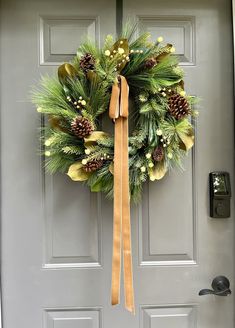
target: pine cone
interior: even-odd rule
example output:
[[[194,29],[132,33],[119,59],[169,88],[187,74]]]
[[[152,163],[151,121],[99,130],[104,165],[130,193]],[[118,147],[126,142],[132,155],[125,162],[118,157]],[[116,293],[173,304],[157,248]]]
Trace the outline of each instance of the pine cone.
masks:
[[[81,57],[80,62],[80,68],[84,71],[82,72],[86,73],[90,70],[94,70],[95,66],[95,59],[90,53],[86,53],[85,55]]]
[[[102,167],[103,163],[103,160],[93,159],[95,160],[92,160],[88,162],[87,161],[87,165],[86,163],[83,168],[86,172],[91,173],[89,172],[93,172],[97,170]]]
[[[75,136],[79,137],[77,138],[82,138],[86,137],[91,134],[93,130],[93,126],[92,125],[88,119],[80,116],[79,116],[75,118],[71,124],[71,129]]]
[[[168,100],[169,112],[171,116],[178,120],[188,115],[190,110],[189,105],[186,99],[178,94],[172,94]]]
[[[152,57],[150,58],[145,61],[145,67],[148,69],[150,69],[155,66],[157,62],[155,58]]]
[[[163,160],[164,158],[164,150],[162,146],[158,146],[158,148],[157,146],[153,152],[152,156],[154,161],[159,162]]]

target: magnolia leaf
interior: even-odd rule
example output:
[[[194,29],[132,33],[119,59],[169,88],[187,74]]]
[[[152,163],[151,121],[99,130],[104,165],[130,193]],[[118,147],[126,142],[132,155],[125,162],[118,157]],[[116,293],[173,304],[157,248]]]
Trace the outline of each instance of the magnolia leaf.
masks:
[[[182,142],[180,144],[180,148],[185,151],[186,151],[190,150],[193,146],[194,145],[194,141],[195,137],[194,136],[193,131],[191,128],[188,133],[182,133],[178,132],[178,135]]]
[[[149,173],[150,179],[151,181],[158,180],[162,179],[165,175],[167,171],[167,168],[164,162],[164,161],[157,163],[153,169],[149,169]]]
[[[88,80],[91,82],[94,81],[99,78],[96,72],[95,72],[91,70],[89,70],[86,75]]]
[[[167,44],[166,46],[162,48],[160,53],[156,58],[157,63],[158,63],[164,59],[171,54],[171,50],[173,46],[172,44]]]
[[[105,139],[105,138],[109,137],[109,134],[106,133],[102,131],[93,131],[88,137],[84,138],[84,143],[86,148],[88,148],[95,144],[96,144],[97,141],[101,139]]]
[[[114,162],[110,163],[109,167],[109,171],[113,176],[114,174],[114,163],[112,163]]]
[[[67,175],[74,181],[85,181],[89,178],[90,174],[90,173],[85,172],[83,169],[83,165],[80,161],[75,163],[70,166]]]
[[[125,49],[124,50],[124,52],[127,56],[129,53],[129,49],[128,40],[124,38],[120,38],[119,40],[115,42],[110,50],[110,51],[112,54],[114,49],[117,53],[119,48]]]
[[[59,65],[58,72],[58,77],[61,84],[65,84],[67,79],[75,79],[78,74],[77,70],[74,67],[74,66],[69,63],[65,63],[60,66]]]
[[[113,56],[117,56],[121,57],[119,64],[117,68],[120,73],[124,67],[127,63],[126,59],[123,63],[124,54],[125,56],[129,56],[129,49],[128,40],[123,38],[120,38],[117,42],[116,41],[110,50],[110,51]],[[123,51],[121,50],[119,49],[123,49]],[[113,52],[114,51],[116,52]],[[120,53],[121,52],[123,53]]]
[[[60,130],[60,131],[64,132],[68,132],[65,128],[61,126],[61,119],[57,117],[50,115],[48,117],[48,122],[50,126],[54,129]]]

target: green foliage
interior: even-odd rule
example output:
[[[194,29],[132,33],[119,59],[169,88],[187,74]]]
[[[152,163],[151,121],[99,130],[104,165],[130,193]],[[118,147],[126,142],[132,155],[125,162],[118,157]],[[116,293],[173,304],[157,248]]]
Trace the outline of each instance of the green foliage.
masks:
[[[89,97],[89,102],[93,117],[95,118],[105,112],[108,106],[110,99],[110,95],[108,91],[109,85],[106,81],[102,82],[98,76],[95,76],[92,80],[90,84]]]
[[[88,161],[96,159],[98,159],[98,160],[104,157],[104,153],[106,155],[110,155],[112,158],[114,153],[112,148],[104,147],[97,145],[92,148],[92,152],[86,157]]]
[[[32,94],[32,99],[33,103],[44,110],[53,109],[57,110],[58,109],[62,109],[70,111],[72,111],[72,109],[66,98],[66,95],[63,87],[56,78],[48,77],[50,76],[44,76],[46,77],[42,77],[40,87],[36,88],[33,89]]]
[[[79,57],[80,59],[81,56],[87,54],[85,53],[89,53],[95,58],[99,58],[100,54],[100,49],[96,46],[95,42],[89,39],[87,39],[81,44],[77,52],[77,57]]]
[[[114,39],[112,35],[108,34],[110,35],[107,35],[104,42],[104,47],[103,45],[104,50],[108,50],[112,47],[114,43]]]
[[[40,111],[41,113],[58,117],[60,117],[71,122],[77,115],[74,111],[61,109],[62,108],[52,108],[46,107],[48,108],[41,108]]]
[[[78,79],[69,79],[68,84],[69,90],[71,90],[71,94],[70,92],[71,97],[75,100],[79,99],[80,95],[86,102],[88,100],[89,90],[87,81],[85,77]]]
[[[84,150],[82,147],[73,145],[69,145],[71,146],[66,146],[62,148],[61,147],[62,152],[64,152],[66,154],[70,155],[74,154],[75,155],[79,155],[83,154]]]
[[[173,84],[178,83],[182,80],[183,76],[183,71],[180,69],[174,69],[178,66],[178,61],[176,57],[168,55],[162,61],[152,68],[150,73],[153,73],[156,78],[160,81],[162,81],[161,85],[164,86],[170,86]]]
[[[105,147],[110,148],[112,149],[114,146],[114,142],[113,138],[109,137],[106,138],[102,139],[101,139],[97,141],[98,145]]]
[[[140,110],[138,111],[142,114],[145,114],[150,112],[154,112],[158,118],[163,118],[166,112],[166,103],[165,98],[155,96],[153,97],[152,97],[146,102],[140,106]]]
[[[121,33],[118,37],[118,39],[127,39],[130,44],[133,40],[134,39],[138,29],[138,24],[135,22],[131,20],[127,20],[124,25]]]
[[[144,32],[146,33],[140,34],[140,36],[136,38],[133,42],[130,43],[130,49],[138,49],[147,48],[148,46],[151,35],[149,32]],[[150,50],[153,51],[153,49]]]
[[[127,78],[129,84],[134,87],[147,91],[151,93],[157,93],[159,89],[166,87],[170,87],[178,83],[183,79],[183,75],[181,70],[175,70],[175,66],[177,65],[177,59],[172,56],[166,56],[161,62],[156,65],[151,69],[145,69],[143,64],[149,56],[151,50],[147,50],[146,52],[142,54],[134,55],[133,62],[129,63],[125,68],[124,73]]]
[[[144,71],[145,73],[145,69],[144,65],[146,60],[150,57],[151,57],[151,49],[146,49],[141,51],[143,51],[143,53],[131,53],[130,56],[131,61],[127,64],[122,72],[123,74],[127,79],[129,81],[130,78],[137,73],[143,72]],[[146,71],[147,75],[150,75],[147,73]]]
[[[86,162],[103,159],[103,166],[90,174],[85,183],[95,192],[103,191],[108,197],[113,197],[113,176],[111,168],[114,156],[114,137],[110,135],[103,135],[102,137],[81,139],[74,135],[70,125],[78,115],[87,118],[91,123],[95,130],[101,126],[102,114],[108,114],[112,85],[118,82],[120,72],[127,80],[130,90],[133,106],[129,119],[135,127],[129,138],[129,181],[131,197],[134,202],[138,202],[141,198],[143,183],[149,179],[151,174],[151,165],[156,169],[156,164],[153,159],[153,153],[156,147],[163,146],[164,156],[162,163],[168,170],[177,167],[182,168],[182,161],[186,153],[184,142],[190,144],[193,129],[190,116],[177,120],[170,115],[169,106],[169,98],[172,93],[180,93],[184,90],[182,81],[184,74],[182,69],[178,64],[178,59],[169,52],[169,45],[165,46],[158,42],[151,44],[149,33],[142,33],[137,37],[139,26],[129,20],[120,36],[121,40],[125,39],[123,49],[113,47],[115,41],[111,35],[106,36],[103,48],[98,48],[94,42],[86,40],[81,44],[72,63],[75,69],[66,71],[66,65],[63,66],[65,77],[59,80],[48,76],[42,77],[40,86],[32,91],[32,102],[38,106],[38,111],[47,117],[46,124],[42,131],[42,154],[46,156],[46,168],[49,173],[61,172],[66,173],[70,166],[76,162],[84,166]],[[81,57],[88,53],[94,57],[94,71],[88,70],[82,71],[80,67]],[[197,113],[194,108],[198,100],[195,96],[186,95],[191,117],[196,117]],[[149,60],[153,62],[152,66],[145,65]]]
[[[71,156],[66,155],[68,154],[60,153],[53,153],[55,154],[51,154],[50,158],[47,162],[46,160],[46,171],[52,174],[59,172],[64,173],[68,171],[70,165],[74,163],[75,161],[75,157]]]
[[[102,191],[107,197],[108,198],[112,198],[113,196],[113,176],[110,171],[109,168],[110,163],[108,162],[98,171],[94,173],[94,174],[90,176],[87,182],[88,186],[95,192]]]
[[[82,141],[81,140],[81,139],[76,138],[71,134],[61,131],[57,129],[49,128],[51,127],[47,126],[42,130],[42,142],[45,143],[49,140],[50,147],[61,149],[64,147],[73,145],[77,147],[79,147],[83,150],[84,150],[84,146]]]
[[[188,132],[192,129],[192,125],[190,123],[187,119],[180,120],[178,121],[172,118],[168,118],[170,119],[166,120],[160,124],[160,128],[164,131],[164,135],[168,138],[172,140],[177,143],[179,142],[179,135],[184,134],[188,134]]]

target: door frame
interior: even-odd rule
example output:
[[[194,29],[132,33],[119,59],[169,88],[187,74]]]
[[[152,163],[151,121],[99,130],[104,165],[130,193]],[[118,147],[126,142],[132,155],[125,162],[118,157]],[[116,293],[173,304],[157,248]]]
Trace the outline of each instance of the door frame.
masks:
[[[231,14],[233,37],[232,36],[233,44],[233,70],[234,90],[234,105],[235,103],[235,0],[231,0]],[[123,19],[123,0],[116,0],[116,30],[118,34],[121,30]],[[3,306],[2,297],[2,283],[1,278],[2,266],[2,262],[0,257],[0,328],[3,328],[3,324],[2,310]],[[0,233],[1,234],[1,229],[2,215],[0,215]],[[2,210],[1,201],[1,197],[0,200],[0,207]],[[0,112],[0,124],[1,122],[1,110]],[[2,186],[1,180],[1,176],[0,179],[0,186]],[[0,45],[1,43],[1,32],[0,34]],[[234,128],[235,126],[235,115],[234,117]],[[234,130],[234,141],[235,139],[235,128]],[[0,146],[0,155],[1,153],[1,144]],[[1,8],[1,0],[0,1],[0,10]],[[0,235],[0,242],[2,238],[1,235]],[[1,161],[0,163],[0,170],[1,168]],[[1,190],[0,192],[0,197],[1,195]]]

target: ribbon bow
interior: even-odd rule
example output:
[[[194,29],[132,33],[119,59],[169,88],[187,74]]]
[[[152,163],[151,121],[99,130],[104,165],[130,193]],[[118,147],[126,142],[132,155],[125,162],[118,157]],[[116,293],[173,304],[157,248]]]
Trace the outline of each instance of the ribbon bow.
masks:
[[[131,243],[130,203],[129,182],[128,148],[128,102],[129,88],[126,80],[124,76],[119,76],[118,81],[112,86],[112,90],[110,103],[109,114],[110,118],[115,122],[114,160],[114,192],[113,237],[112,279],[112,292],[111,290],[112,305],[117,305],[120,301],[120,287],[121,265],[121,258],[123,250],[124,280],[125,306],[128,311],[134,313],[134,303],[133,280],[132,266]]]

